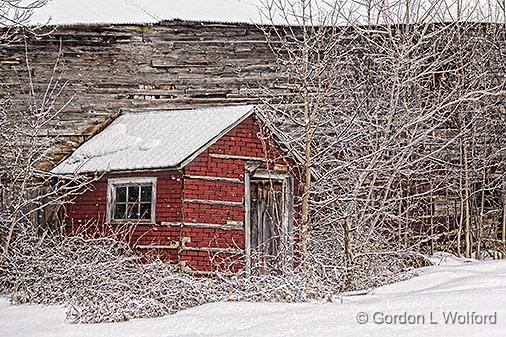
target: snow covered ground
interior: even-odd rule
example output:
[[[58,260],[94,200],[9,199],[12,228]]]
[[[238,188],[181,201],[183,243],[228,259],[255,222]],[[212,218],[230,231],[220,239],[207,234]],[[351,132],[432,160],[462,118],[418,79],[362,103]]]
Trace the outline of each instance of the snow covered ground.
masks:
[[[26,337],[101,336],[120,337],[139,336],[252,336],[423,336],[506,336],[506,261],[469,262],[449,257],[438,266],[424,268],[419,276],[406,281],[379,288],[366,295],[347,296],[330,303],[296,304],[250,303],[215,303],[202,306],[157,319],[142,319],[121,323],[86,325],[72,325],[64,322],[65,312],[64,307],[50,307],[26,305],[10,306],[6,298],[0,298],[0,336]]]

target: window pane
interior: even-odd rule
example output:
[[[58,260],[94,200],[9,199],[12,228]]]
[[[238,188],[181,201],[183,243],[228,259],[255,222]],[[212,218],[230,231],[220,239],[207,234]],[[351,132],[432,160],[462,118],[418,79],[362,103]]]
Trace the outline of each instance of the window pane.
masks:
[[[154,212],[152,205],[152,201],[155,196],[156,191],[151,183],[143,182],[135,185],[135,181],[132,181],[133,184],[123,185],[118,185],[114,186],[114,192],[115,202],[112,206],[112,219],[119,220],[129,220],[135,222],[135,220],[150,220]]]
[[[129,204],[128,207],[128,214],[127,218],[130,219],[139,219],[139,204]]]
[[[122,186],[124,187],[116,187],[116,201],[119,202],[126,202],[126,187]]]
[[[142,203],[140,206],[140,210],[141,214],[140,218],[143,219],[151,219],[151,204],[149,203]]]
[[[141,198],[140,200],[144,202],[150,202],[152,199],[152,186],[142,186],[141,189]]]
[[[139,197],[139,187],[137,186],[129,186],[128,189],[128,201],[130,202],[134,202],[138,201]]]
[[[124,204],[116,204],[115,207],[114,215],[114,219],[124,219],[125,217],[126,209],[126,205]]]

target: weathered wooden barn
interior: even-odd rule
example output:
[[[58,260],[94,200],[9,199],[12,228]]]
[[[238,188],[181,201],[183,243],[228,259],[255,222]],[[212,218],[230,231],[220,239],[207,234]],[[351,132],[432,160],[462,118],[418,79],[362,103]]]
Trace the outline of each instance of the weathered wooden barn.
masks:
[[[57,100],[57,105],[68,104],[55,120],[50,121],[45,135],[58,138],[61,145],[56,148],[52,158],[58,161],[99,130],[121,112],[158,111],[173,109],[252,104],[260,103],[266,87],[281,95],[286,94],[286,88],[277,86],[277,80],[275,58],[266,43],[263,34],[255,25],[242,23],[221,23],[174,20],[155,24],[87,25],[73,25],[58,27],[50,27],[39,30],[40,36],[29,35],[10,43],[0,50],[1,59],[0,68],[4,88],[10,88],[10,101],[13,106],[23,108],[27,100],[26,91],[19,89],[27,85],[28,75],[25,55],[27,51],[32,82],[42,92],[52,75],[56,59],[61,58],[56,71],[60,81],[67,84]]]
[[[56,77],[65,87],[58,96],[56,106],[65,105],[65,109],[47,124],[41,138],[50,137],[57,142],[43,168],[49,169],[64,159],[52,172],[58,173],[105,174],[64,211],[66,231],[98,230],[123,231],[136,251],[160,256],[189,270],[208,271],[218,268],[237,270],[250,263],[251,247],[256,248],[264,242],[265,254],[276,253],[275,228],[268,232],[270,221],[265,216],[275,216],[288,232],[293,225],[292,198],[296,183],[287,165],[294,164],[271,140],[262,138],[260,121],[254,116],[252,104],[261,103],[263,88],[268,86],[282,94],[286,90],[276,87],[274,57],[266,44],[262,33],[254,24],[172,20],[156,23],[144,23],[141,17],[140,23],[88,24],[77,19],[71,23],[39,29],[37,34],[20,35],[0,50],[2,84],[14,109],[22,110],[27,100],[23,88],[29,81],[41,91],[54,75],[55,62],[59,59]],[[121,224],[130,225],[127,231]]]
[[[117,21],[83,22],[72,19],[57,25],[38,30],[38,35],[22,34],[0,49],[0,73],[3,80],[0,87],[8,93],[13,111],[22,111],[29,100],[26,93],[32,88],[35,96],[44,96],[50,78],[66,84],[56,98],[55,108],[65,107],[57,117],[48,120],[39,138],[51,138],[58,143],[49,155],[45,168],[50,169],[70,154],[92,136],[102,137],[111,121],[113,126],[129,116],[209,108],[208,112],[227,107],[261,104],[265,97],[292,102],[297,94],[287,81],[262,30],[247,20],[220,22],[191,16],[189,20]],[[181,240],[163,245],[156,234],[162,230],[174,230],[165,237],[189,237],[186,222],[224,226],[220,231],[224,235],[235,233],[247,240],[237,227],[244,226],[249,217],[243,216],[243,224],[232,222],[241,221],[239,213],[214,221],[210,218],[191,221],[182,208],[212,206],[204,203],[184,202],[186,190],[181,189],[178,197],[181,201],[179,218],[163,218],[156,204],[150,210],[156,230],[140,224],[131,241],[139,245],[142,250],[166,254],[173,262],[184,261],[192,254],[204,262],[191,264],[194,269],[207,270],[212,268],[209,251],[225,250],[228,258],[248,247],[245,242],[234,246],[238,236],[217,245],[199,246],[206,251],[184,249],[192,245]],[[455,148],[447,161],[438,159],[442,166],[458,164],[456,170],[433,169],[441,173],[436,195],[421,201],[429,206],[424,208],[416,206],[419,200],[412,202],[411,207],[404,205],[390,206],[402,213],[404,208],[410,211],[396,218],[408,227],[412,221],[436,224],[441,223],[446,232],[456,236],[458,226],[462,227],[464,218],[471,219],[473,214],[494,214],[493,223],[506,223],[502,197],[494,206],[494,213],[482,211],[488,204],[476,199],[473,211],[466,215],[463,191],[471,186],[463,188],[464,160],[458,160],[460,148],[458,136],[454,141],[441,149]],[[435,72],[423,72],[426,76],[419,82],[422,92],[433,93],[435,82],[441,87],[437,93],[443,98],[456,91],[447,76],[460,77],[460,73],[444,60],[452,51],[454,43],[435,34],[434,43],[427,39],[418,54],[443,46],[439,61],[427,60],[427,66]],[[67,222],[75,228],[86,225],[91,219],[106,224],[113,215],[114,204],[107,207],[107,179],[121,178],[118,174],[136,176],[128,166],[113,171],[103,166],[99,172],[111,172],[97,183],[96,191],[102,190],[100,203],[91,203],[99,196],[90,192],[84,195],[89,198],[82,210],[77,209],[78,204],[68,209],[76,221],[67,218]],[[363,90],[363,101],[378,105],[377,111],[388,110],[389,102],[382,95],[391,89],[380,75],[392,73],[389,63],[377,73],[376,58],[371,54],[367,64],[359,57],[350,57],[351,76],[362,77],[369,88],[368,94]],[[211,157],[213,162],[219,160],[244,165],[242,173],[235,172],[229,177],[226,172],[189,175],[233,178],[237,186],[244,185],[248,176],[245,172],[256,165],[248,160]],[[489,76],[499,79],[504,72],[504,49],[485,48],[486,63],[476,60],[474,64],[490,64],[498,73]],[[490,33],[486,25],[478,25],[467,31],[476,45],[483,45],[480,34],[491,35],[497,46],[504,46],[503,37]],[[194,180],[216,186],[209,180],[184,177],[191,165],[177,168],[165,163],[162,167],[181,180],[181,186]],[[395,177],[402,198],[407,198],[402,189],[413,185],[413,177]],[[217,194],[200,198],[188,197],[187,199],[240,202],[232,192],[229,199]],[[348,143],[337,144],[335,153],[346,152]],[[124,207],[137,207],[140,216],[141,201],[132,205],[125,201]],[[397,188],[390,188],[384,197],[373,197],[387,200]],[[342,172],[343,176],[368,170],[358,166],[354,172]],[[455,129],[454,125],[440,127],[445,134]],[[427,237],[426,227],[420,226],[420,236]],[[148,172],[138,176],[163,178]],[[488,192],[488,188],[470,194],[475,196]],[[473,180],[482,180],[481,167]],[[243,199],[252,190],[242,187]],[[273,159],[267,151],[258,158]],[[381,34],[373,30],[373,37],[382,40]],[[368,55],[366,47],[354,51]],[[335,194],[342,193],[341,186],[335,185]],[[251,124],[255,134],[260,124]],[[381,49],[382,43],[374,43],[373,48]],[[251,115],[243,123],[254,123]],[[316,144],[323,148],[334,142]],[[489,189],[498,192],[498,183]],[[285,172],[271,167],[276,174]],[[386,58],[395,61],[395,53]],[[142,225],[148,233],[142,236]],[[445,143],[447,135],[438,140]],[[330,139],[336,134],[330,133],[326,136]],[[451,177],[454,185],[448,187]],[[212,205],[217,209],[225,205]],[[421,149],[428,150],[423,142]],[[251,153],[240,156],[252,157]],[[502,140],[493,140],[500,145]]]

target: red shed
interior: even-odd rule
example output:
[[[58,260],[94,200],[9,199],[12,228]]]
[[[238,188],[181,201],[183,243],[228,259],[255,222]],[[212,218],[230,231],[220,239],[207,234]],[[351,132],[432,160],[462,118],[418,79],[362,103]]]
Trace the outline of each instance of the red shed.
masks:
[[[102,174],[100,178],[65,209],[65,225],[68,232],[93,229],[126,231],[126,237],[137,252],[157,254],[172,263],[180,265],[182,269],[203,272],[229,268],[235,271],[253,265],[262,268],[275,264],[291,264],[294,222],[293,211],[294,181],[297,177],[294,162],[281,151],[272,140],[262,136],[260,122],[254,115],[254,106],[234,106],[188,110],[177,110],[122,114],[103,130],[82,145],[51,171],[56,174]]]

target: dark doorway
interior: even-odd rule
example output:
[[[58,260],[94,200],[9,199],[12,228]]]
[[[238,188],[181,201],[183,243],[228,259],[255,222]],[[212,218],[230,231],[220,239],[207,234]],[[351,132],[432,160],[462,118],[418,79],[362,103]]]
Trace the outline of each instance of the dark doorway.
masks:
[[[271,175],[266,173],[262,174],[257,174],[251,177],[249,183],[249,222],[248,220],[249,230],[249,264],[252,272],[263,274],[272,273],[280,273],[291,265],[292,247],[292,193],[291,180],[288,175]]]

